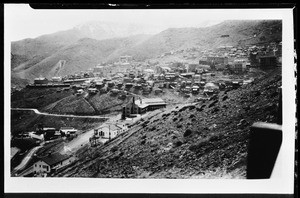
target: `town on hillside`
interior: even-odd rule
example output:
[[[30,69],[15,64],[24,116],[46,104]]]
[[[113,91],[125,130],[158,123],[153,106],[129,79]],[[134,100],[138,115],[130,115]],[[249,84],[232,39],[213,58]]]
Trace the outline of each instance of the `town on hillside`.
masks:
[[[88,98],[106,96],[123,101],[118,109],[109,111],[115,113],[113,118],[99,111],[90,115],[77,115],[82,117],[87,116],[104,119],[101,125],[86,129],[66,124],[62,125],[47,125],[40,123],[35,123],[32,131],[20,131],[12,135],[11,150],[11,166],[12,176],[35,177],[49,177],[63,171],[76,162],[77,156],[76,151],[86,145],[93,147],[107,144],[127,132],[136,123],[142,120],[149,115],[164,111],[169,107],[192,104],[211,100],[223,92],[227,92],[251,84],[255,79],[269,70],[273,70],[281,67],[282,51],[282,42],[273,42],[246,46],[231,46],[227,45],[221,46],[214,50],[201,50],[196,47],[164,53],[154,61],[139,62],[129,55],[121,56],[117,62],[111,63],[100,63],[85,71],[64,76],[55,76],[49,79],[42,76],[32,79],[32,83],[25,86],[29,93],[32,90],[56,90],[50,94],[70,93],[73,98]],[[161,62],[158,60],[170,56],[181,57],[182,61]],[[20,91],[17,87],[12,87],[12,97]],[[72,115],[56,112],[62,116],[76,116],[76,112]],[[49,96],[38,95],[37,100]],[[50,111],[43,116],[50,116]],[[14,110],[22,111],[21,107]]]

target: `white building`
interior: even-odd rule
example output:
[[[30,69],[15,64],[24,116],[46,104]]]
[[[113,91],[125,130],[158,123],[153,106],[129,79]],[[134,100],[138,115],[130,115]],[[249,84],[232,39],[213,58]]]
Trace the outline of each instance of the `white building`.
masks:
[[[51,78],[53,82],[61,82],[62,81],[62,77],[53,77]]]
[[[124,132],[128,130],[128,129],[127,125],[123,124],[105,124],[100,127],[94,130],[94,133],[95,135],[105,139],[111,139]]]
[[[60,129],[60,133],[64,133],[66,135],[76,135],[77,131],[78,130],[72,127],[61,127]]]
[[[38,173],[39,174],[44,173],[48,173],[52,172],[69,164],[75,160],[75,158],[67,155],[62,155],[58,153],[53,153],[55,154],[50,154],[47,156],[42,158],[33,165],[33,169],[34,173]]]

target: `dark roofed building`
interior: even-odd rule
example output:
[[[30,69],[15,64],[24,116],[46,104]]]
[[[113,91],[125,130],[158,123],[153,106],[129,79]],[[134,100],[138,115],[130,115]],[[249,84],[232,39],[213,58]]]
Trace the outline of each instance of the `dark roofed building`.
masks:
[[[48,79],[43,77],[39,77],[41,78],[35,78],[34,80],[34,84],[47,84],[48,83]]]
[[[47,156],[43,157],[33,165],[34,172],[37,173],[49,173],[55,171],[60,168],[67,165],[73,161],[74,159],[74,158],[67,155],[63,155],[58,153],[52,153],[54,154],[50,154]]]
[[[266,69],[270,68],[278,66],[277,65],[277,60],[275,56],[261,56],[259,59],[259,64],[261,69]]]
[[[152,98],[140,99],[135,101],[135,99],[134,97],[132,103],[130,103],[123,107],[122,116],[123,120],[124,119],[127,117],[129,117],[135,114],[142,114],[148,112],[146,111],[150,111],[166,107],[166,103],[160,98]]]

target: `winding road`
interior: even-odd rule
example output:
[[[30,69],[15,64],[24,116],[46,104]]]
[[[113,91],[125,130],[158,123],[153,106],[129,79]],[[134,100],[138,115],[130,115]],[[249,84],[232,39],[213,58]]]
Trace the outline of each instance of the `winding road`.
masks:
[[[37,151],[38,149],[42,147],[43,146],[38,146],[33,148],[26,154],[26,155],[23,159],[21,163],[16,167],[14,169],[13,173],[17,173],[15,172],[20,171],[24,169],[28,163],[29,161],[32,157]]]
[[[108,119],[111,117],[99,116],[91,116],[75,115],[59,114],[53,114],[44,112],[40,112],[38,109],[30,108],[11,108],[11,110],[15,110],[28,111],[34,111],[36,114],[50,116],[62,117],[66,117],[83,118],[93,118],[100,119],[98,118],[103,119]]]

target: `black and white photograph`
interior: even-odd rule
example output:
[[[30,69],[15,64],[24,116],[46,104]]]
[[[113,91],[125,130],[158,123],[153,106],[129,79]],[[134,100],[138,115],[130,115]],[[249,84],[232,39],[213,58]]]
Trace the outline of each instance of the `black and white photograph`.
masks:
[[[10,192],[59,192],[112,193],[116,192],[177,193],[225,192],[254,193],[293,193],[294,179],[296,124],[296,101],[295,88],[296,82],[294,58],[293,9],[287,9],[64,9],[34,9],[28,4],[5,4],[4,15],[5,129],[4,133],[5,161],[5,191]]]

